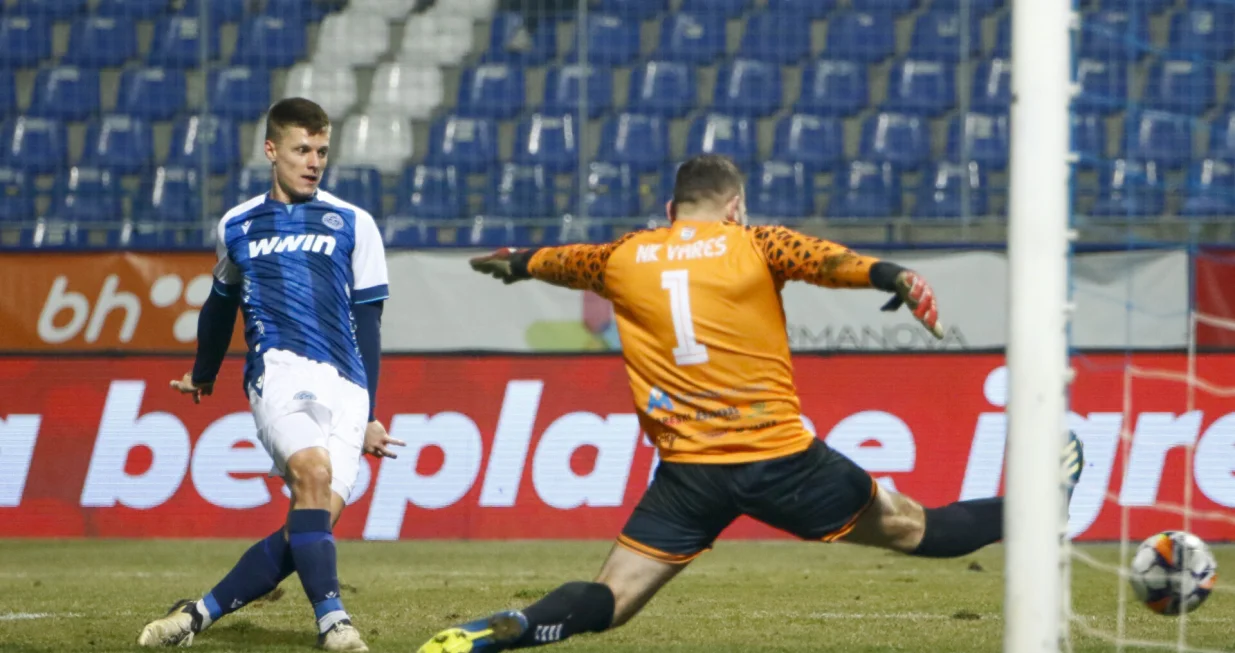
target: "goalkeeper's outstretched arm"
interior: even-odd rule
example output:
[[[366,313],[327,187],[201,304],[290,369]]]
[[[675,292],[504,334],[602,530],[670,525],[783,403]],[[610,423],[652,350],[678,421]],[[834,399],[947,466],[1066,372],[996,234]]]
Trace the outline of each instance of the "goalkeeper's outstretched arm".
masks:
[[[598,244],[577,244],[531,249],[504,249],[488,255],[472,259],[470,264],[474,269],[502,280],[507,284],[528,279],[536,279],[555,285],[580,290],[590,290],[606,298],[605,273],[610,255],[628,239],[636,235],[632,233],[610,243]]]

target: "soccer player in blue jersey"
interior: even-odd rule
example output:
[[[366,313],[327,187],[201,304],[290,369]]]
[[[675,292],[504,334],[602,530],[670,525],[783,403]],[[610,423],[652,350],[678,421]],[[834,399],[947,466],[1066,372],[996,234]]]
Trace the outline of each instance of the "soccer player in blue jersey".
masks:
[[[363,453],[394,458],[390,447],[404,444],[390,437],[374,416],[380,352],[380,318],[389,287],[382,240],[372,215],[318,188],[327,162],[331,123],[322,108],[309,100],[294,97],[274,104],[267,114],[265,153],[272,166],[272,190],[228,210],[217,226],[218,254],[213,290],[199,316],[197,353],[193,370],[170,386],[198,401],[211,393],[230,341],[238,309],[243,313],[247,348],[243,385],[254,415],[258,438],[290,490],[291,502],[286,524],[244,552],[236,566],[201,599],[178,601],[166,615],[147,624],[137,639],[142,646],[185,646],[216,620],[275,589],[282,580],[296,571],[317,617],[318,647],[330,651],[368,651],[340,599],[333,528],[352,491]]]

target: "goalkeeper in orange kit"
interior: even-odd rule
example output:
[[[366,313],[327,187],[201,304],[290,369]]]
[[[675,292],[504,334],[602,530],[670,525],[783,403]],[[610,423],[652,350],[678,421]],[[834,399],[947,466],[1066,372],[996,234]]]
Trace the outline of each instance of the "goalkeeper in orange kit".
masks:
[[[895,294],[883,309],[894,310],[904,303],[934,336],[943,337],[934,292],[924,279],[913,271],[780,226],[747,226],[742,174],[728,158],[708,154],[687,161],[679,169],[668,215],[672,226],[629,234],[612,243],[501,251],[472,260],[472,268],[510,283],[530,279],[597,293],[612,301],[635,406],[642,429],[656,445],[662,461],[650,486],[630,517],[594,582],[568,582],[524,610],[506,611],[440,632],[420,649],[421,653],[458,653],[507,650],[548,644],[582,633],[604,631],[624,624],[739,516],[746,515],[808,541],[848,541],[925,557],[957,557],[997,541],[1002,537],[1003,499],[968,500],[929,510],[904,495],[880,488],[868,473],[804,429],[794,382],[781,291],[788,280],[835,288],[873,288]],[[1071,438],[1063,462],[1074,485],[1083,464],[1078,440]]]

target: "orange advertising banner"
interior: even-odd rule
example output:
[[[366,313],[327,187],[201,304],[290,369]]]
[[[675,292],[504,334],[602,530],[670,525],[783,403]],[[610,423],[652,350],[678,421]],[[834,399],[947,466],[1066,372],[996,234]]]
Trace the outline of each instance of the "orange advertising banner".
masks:
[[[0,255],[0,351],[135,351],[194,352],[198,311],[211,291],[214,256],[206,253],[166,254],[109,253],[103,254],[37,254]],[[232,351],[244,352],[243,327],[238,323],[232,342]]]

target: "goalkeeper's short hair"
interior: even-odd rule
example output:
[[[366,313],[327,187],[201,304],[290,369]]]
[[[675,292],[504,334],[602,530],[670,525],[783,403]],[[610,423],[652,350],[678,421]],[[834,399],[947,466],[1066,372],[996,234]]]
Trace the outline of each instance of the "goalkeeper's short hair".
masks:
[[[742,191],[744,180],[744,175],[735,163],[727,157],[714,154],[706,154],[691,158],[683,163],[677,171],[672,202],[676,206],[707,201],[726,201]]]
[[[325,132],[331,125],[329,117],[323,108],[313,101],[303,98],[287,98],[276,103],[267,111],[266,132],[265,139],[270,140],[276,140],[287,127],[303,127],[311,136]]]

